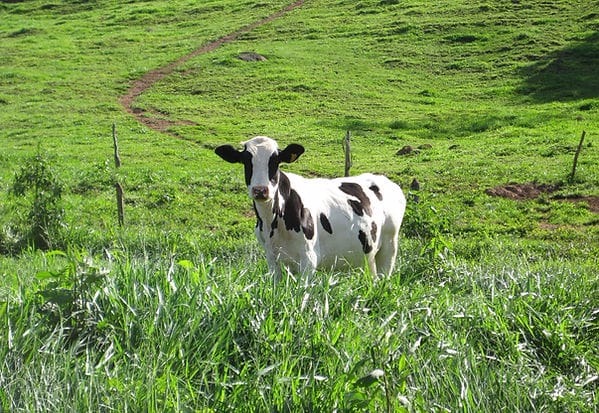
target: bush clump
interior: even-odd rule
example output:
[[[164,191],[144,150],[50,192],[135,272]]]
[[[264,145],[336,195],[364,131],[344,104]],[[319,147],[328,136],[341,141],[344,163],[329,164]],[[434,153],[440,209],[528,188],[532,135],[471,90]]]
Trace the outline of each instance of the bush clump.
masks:
[[[17,207],[17,220],[14,232],[20,246],[31,246],[35,248],[45,250],[57,247],[60,230],[63,226],[64,210],[61,205],[63,189],[63,184],[59,181],[49,160],[38,147],[37,153],[25,162],[20,170],[16,173],[9,193],[19,200]],[[28,213],[22,213],[22,209],[28,209]]]

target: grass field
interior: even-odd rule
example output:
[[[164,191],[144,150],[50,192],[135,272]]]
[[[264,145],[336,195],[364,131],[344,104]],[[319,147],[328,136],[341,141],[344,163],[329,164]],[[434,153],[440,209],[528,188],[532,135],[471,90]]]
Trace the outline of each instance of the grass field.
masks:
[[[288,1],[146,1],[129,3],[33,0],[0,3],[0,209],[0,411],[395,411],[446,411],[595,412],[599,403],[599,219],[591,204],[599,195],[599,75],[599,3],[520,1],[509,2],[445,1],[432,4],[408,0],[312,1],[211,51],[189,59],[132,101],[133,110],[161,124],[162,132],[137,121],[119,102],[133,81],[205,45],[282,9]],[[352,133],[353,174],[368,171],[384,173],[407,190],[415,177],[422,189],[410,194],[396,274],[377,281],[360,269],[345,273],[319,273],[312,279],[291,276],[275,288],[253,234],[254,217],[239,168],[222,162],[211,150],[220,143],[237,143],[258,134],[305,145],[307,152],[287,169],[310,176],[335,176],[343,173],[341,141],[347,130]],[[27,247],[29,197],[15,197],[15,174],[38,153],[44,156],[62,189],[60,223],[46,252]],[[520,200],[491,196],[486,191],[501,185],[527,183],[554,190]],[[114,203],[114,181],[125,187],[125,227],[118,228]],[[113,168],[111,124],[116,123],[123,167]],[[581,131],[587,131],[574,179],[568,179]],[[246,62],[237,58],[245,50],[265,55],[266,61]],[[395,155],[406,145],[415,149],[407,155]]]

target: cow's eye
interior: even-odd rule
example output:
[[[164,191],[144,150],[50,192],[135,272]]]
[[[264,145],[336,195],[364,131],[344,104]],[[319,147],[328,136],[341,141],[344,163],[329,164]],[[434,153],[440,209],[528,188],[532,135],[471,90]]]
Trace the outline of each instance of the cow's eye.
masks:
[[[268,168],[269,168],[268,172],[269,180],[275,184],[278,180],[278,172],[279,162],[280,164],[278,153],[273,153],[270,158]]]
[[[252,174],[253,174],[252,157],[250,153],[246,151],[244,151],[241,156],[245,171],[245,177],[246,185],[250,185]]]

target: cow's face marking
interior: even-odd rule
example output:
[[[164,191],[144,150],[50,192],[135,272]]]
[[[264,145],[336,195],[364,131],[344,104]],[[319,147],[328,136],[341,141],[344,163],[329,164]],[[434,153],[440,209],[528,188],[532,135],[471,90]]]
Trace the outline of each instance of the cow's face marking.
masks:
[[[215,149],[216,154],[225,160],[232,163],[240,163],[244,164],[245,181],[248,188],[249,196],[256,201],[267,201],[272,200],[276,192],[279,179],[279,166],[281,162],[292,163],[303,153],[304,149],[301,145],[293,144],[287,146],[284,150],[280,151],[276,142],[270,138],[264,137],[256,137],[244,143],[244,147],[243,151],[238,151],[230,145],[226,145],[220,146]]]
[[[258,202],[272,199],[275,193],[278,182],[279,166],[278,148],[275,142],[269,139],[262,139],[254,138],[244,144],[243,159],[243,163],[245,167],[245,180],[248,187],[249,196]]]
[[[370,200],[364,192],[360,184],[349,182],[344,182],[340,185],[339,189],[345,193],[358,199],[357,200],[353,199],[346,200],[353,210],[358,216],[363,216],[365,212],[368,216],[372,215],[371,205]]]

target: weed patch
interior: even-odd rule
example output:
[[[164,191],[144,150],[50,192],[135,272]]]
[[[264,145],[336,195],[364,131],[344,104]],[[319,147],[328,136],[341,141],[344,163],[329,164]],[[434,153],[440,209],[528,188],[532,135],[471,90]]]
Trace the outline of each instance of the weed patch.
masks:
[[[41,151],[39,146],[37,154],[26,162],[16,174],[11,189],[11,194],[19,198],[28,198],[23,207],[28,209],[25,222],[8,223],[15,228],[24,228],[23,233],[18,236],[21,240],[17,243],[22,246],[31,245],[36,248],[48,249],[60,243],[59,231],[64,224],[63,219],[64,210],[61,204],[63,189],[63,185],[58,179],[55,172],[48,159]],[[25,213],[20,214],[16,210],[16,217]]]

